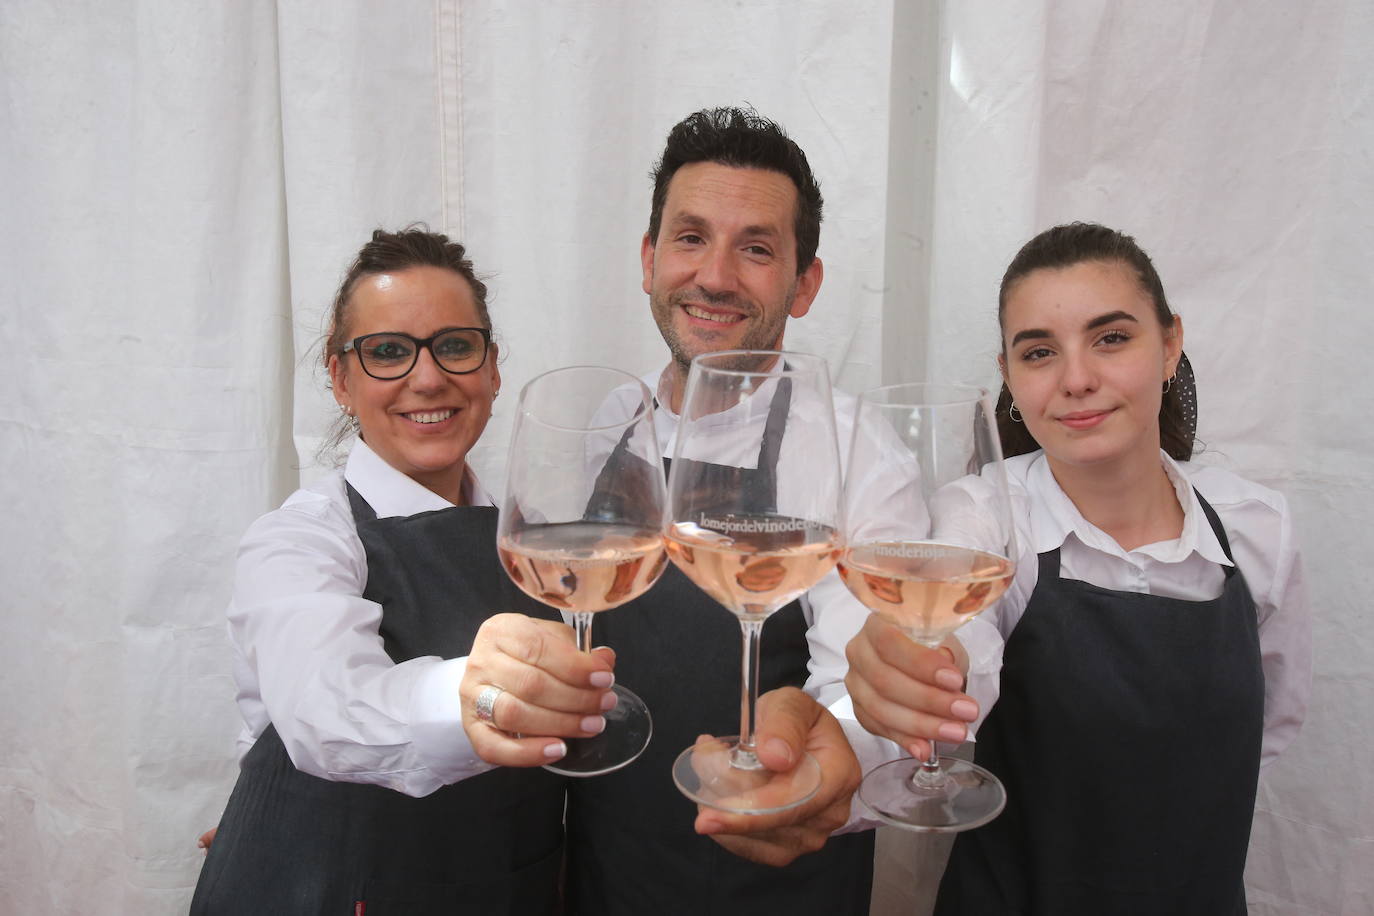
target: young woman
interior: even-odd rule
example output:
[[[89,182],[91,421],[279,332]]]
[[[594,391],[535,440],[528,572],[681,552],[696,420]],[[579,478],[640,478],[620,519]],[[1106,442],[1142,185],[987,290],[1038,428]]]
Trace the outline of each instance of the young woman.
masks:
[[[251,526],[240,547],[229,619],[244,730],[241,774],[209,850],[190,912],[201,914],[324,913],[544,913],[556,911],[563,838],[564,784],[539,766],[566,753],[562,737],[587,737],[601,730],[614,658],[605,649],[588,657],[577,651],[568,629],[547,608],[524,597],[506,578],[495,553],[496,511],[465,461],[483,431],[500,385],[485,291],[462,247],[440,235],[412,229],[395,234],[378,231],[359,253],[336,298],[324,356],[335,398],[357,438],[344,468],[296,494]]]
[[[980,689],[976,669],[968,692],[996,701],[977,733],[976,759],[1004,780],[1009,803],[996,821],[957,837],[935,912],[983,916],[1164,913],[1227,916],[1245,913],[1243,874],[1259,769],[1293,739],[1304,717],[1310,676],[1309,617],[1289,511],[1282,495],[1218,468],[1190,462],[1197,405],[1179,318],[1171,312],[1153,263],[1131,238],[1102,226],[1076,223],[1047,230],[1024,246],[1006,271],[1000,291],[1002,393],[999,414],[1022,554],[1014,585],[987,616],[1005,639],[999,685]],[[927,678],[930,662],[875,616],[850,646],[850,691],[864,725],[919,752],[927,738],[948,737],[913,712],[944,681]]]

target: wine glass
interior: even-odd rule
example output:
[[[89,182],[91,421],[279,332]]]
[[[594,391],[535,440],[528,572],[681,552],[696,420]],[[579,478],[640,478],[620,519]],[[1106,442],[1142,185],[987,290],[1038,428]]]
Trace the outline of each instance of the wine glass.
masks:
[[[664,472],[652,419],[652,398],[643,383],[627,373],[604,367],[579,366],[553,370],[531,380],[521,391],[510,447],[506,495],[499,514],[497,549],[508,576],[530,597],[572,616],[578,648],[591,651],[591,616],[633,600],[652,586],[666,566],[662,532],[665,504]],[[617,770],[641,755],[652,734],[652,720],[642,699],[616,683],[617,706],[605,714],[606,728],[596,737],[566,740],[567,755],[544,768],[566,776],[593,776]]]
[[[694,583],[739,619],[743,637],[740,735],[699,742],[678,756],[672,773],[680,791],[698,803],[731,812],[768,813],[794,807],[814,795],[821,782],[820,766],[809,753],[786,775],[767,770],[756,755],[755,708],[757,701],[761,631],[768,615],[796,599],[833,568],[838,558],[840,474],[828,369],[819,357],[791,352],[735,350],[701,355],[691,361],[669,477],[669,519],[665,539],[669,558]],[[805,452],[806,475],[790,488],[779,486],[778,467],[784,435],[789,455]]]
[[[1015,571],[1016,546],[1012,514],[992,405],[983,389],[958,386],[906,384],[874,389],[859,397],[845,486],[846,546],[839,565],[842,581],[864,605],[920,644],[933,649],[958,628],[993,603],[1007,590]],[[1006,802],[1005,789],[992,773],[966,760],[940,756],[932,739],[927,760],[907,758],[880,765],[865,776],[860,788],[860,799],[883,821],[908,830],[949,833],[976,827],[996,817]]]

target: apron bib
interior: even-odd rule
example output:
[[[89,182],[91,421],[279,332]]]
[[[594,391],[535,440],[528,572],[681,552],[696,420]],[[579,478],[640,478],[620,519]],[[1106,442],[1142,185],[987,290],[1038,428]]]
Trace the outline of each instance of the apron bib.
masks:
[[[1006,810],[987,826],[958,835],[940,888],[937,916],[1134,916],[1244,916],[1243,874],[1258,778],[1264,693],[1255,605],[1238,567],[1228,566],[1222,595],[1210,601],[1190,601],[1106,589],[1059,577],[1059,549],[1039,556],[1039,579],[1025,612],[1007,642],[1000,698],[977,736],[975,759],[1002,779],[1009,795]],[[1230,560],[1229,541],[1214,511],[1198,494],[1199,504]]]
[[[269,726],[249,750],[201,874],[191,909],[192,914],[327,914],[372,916],[446,914],[537,914],[558,912],[558,884],[563,848],[564,779],[541,769],[497,768],[417,799],[379,786],[325,780],[296,770],[274,728]],[[350,485],[349,502],[367,555],[368,581],[363,596],[382,605],[381,635],[388,655],[397,663],[419,656],[463,657],[469,653],[479,625],[494,612],[513,611],[554,620],[557,614],[519,592],[504,573],[495,552],[496,508],[454,507],[403,518],[380,519]]]

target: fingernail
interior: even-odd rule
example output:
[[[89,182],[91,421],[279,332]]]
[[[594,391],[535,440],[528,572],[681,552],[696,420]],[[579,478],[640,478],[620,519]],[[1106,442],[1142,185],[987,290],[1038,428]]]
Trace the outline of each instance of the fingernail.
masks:
[[[966,727],[955,723],[946,722],[941,724],[937,730],[939,737],[944,740],[950,742],[962,742],[966,735]]]
[[[789,766],[793,763],[793,752],[791,746],[786,742],[779,738],[774,738],[769,740],[766,745],[771,755],[782,757]]]
[[[582,731],[593,734],[597,734],[604,730],[606,722],[603,716],[586,716],[581,721],[580,725]]]
[[[614,691],[609,691],[601,698],[600,707],[603,712],[613,710],[618,704],[619,700],[617,695]]]
[[[957,669],[949,668],[940,668],[935,675],[935,680],[937,684],[945,689],[953,691],[957,691],[962,689],[964,684],[964,679],[961,673]]]
[[[560,758],[566,754],[567,750],[565,744],[560,741],[551,743],[545,746],[543,750],[544,756],[551,759]]]
[[[614,682],[614,676],[612,672],[606,671],[596,671],[591,674],[589,679],[592,686],[605,689],[611,687]]]
[[[955,701],[951,705],[951,713],[957,717],[966,721],[974,721],[978,715],[978,707],[973,701],[960,699]]]

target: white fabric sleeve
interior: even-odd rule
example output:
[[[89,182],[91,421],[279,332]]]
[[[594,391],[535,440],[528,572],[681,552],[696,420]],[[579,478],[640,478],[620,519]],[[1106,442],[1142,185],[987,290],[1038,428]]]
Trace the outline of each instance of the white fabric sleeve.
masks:
[[[241,543],[229,620],[230,637],[256,676],[261,703],[297,769],[326,779],[381,785],[416,797],[430,794],[445,784],[491,768],[476,757],[460,724],[457,687],[465,661],[423,657],[397,664],[385,653],[379,631],[382,607],[361,597],[366,581],[365,555],[349,515],[336,503],[322,499],[294,500],[252,525]]]
[[[443,660],[431,656],[431,663],[416,680],[410,715],[411,734],[419,760],[442,784],[451,784],[495,768],[476,754],[462,724],[462,702],[458,687],[465,674],[467,658]]]
[[[1312,679],[1311,636],[1311,610],[1306,590],[1301,561],[1286,500],[1276,492],[1279,511],[1279,522],[1274,551],[1274,578],[1267,595],[1254,595],[1258,620],[1261,660],[1265,683],[1264,727],[1261,754],[1261,766],[1271,763],[1298,734],[1306,715]]]

